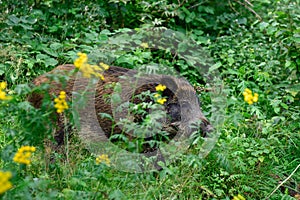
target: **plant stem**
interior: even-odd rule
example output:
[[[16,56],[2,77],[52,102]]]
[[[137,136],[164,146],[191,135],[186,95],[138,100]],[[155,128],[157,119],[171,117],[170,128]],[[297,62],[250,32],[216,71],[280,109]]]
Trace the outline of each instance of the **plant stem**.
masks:
[[[265,199],[269,199],[283,184],[290,179],[293,175],[298,169],[300,167],[300,163],[289,176],[276,187]]]

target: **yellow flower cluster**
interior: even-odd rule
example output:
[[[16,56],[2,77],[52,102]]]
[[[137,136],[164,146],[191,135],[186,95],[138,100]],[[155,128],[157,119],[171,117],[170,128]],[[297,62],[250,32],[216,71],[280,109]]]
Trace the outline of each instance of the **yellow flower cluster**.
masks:
[[[155,87],[156,91],[160,91],[163,92],[166,88],[166,86],[161,84],[160,84]]]
[[[6,172],[0,171],[0,195],[7,191],[8,190],[12,188],[12,183],[8,180],[12,177],[12,173],[10,172]]]
[[[12,98],[10,96],[6,96],[6,92],[3,90],[5,90],[7,86],[6,82],[0,82],[0,100],[8,100]]]
[[[26,165],[30,164],[31,160],[30,162],[31,153],[34,152],[35,152],[36,148],[32,146],[21,146],[23,147],[19,148],[13,159],[14,162],[22,164],[26,164]]]
[[[148,43],[141,43],[140,46],[144,48],[149,48],[149,47]]]
[[[57,113],[60,113],[65,112],[63,111],[69,108],[67,103],[66,100],[66,93],[65,91],[61,91],[58,97],[54,99],[55,105],[53,106],[57,109]]]
[[[102,80],[104,80],[104,76],[100,73],[104,70],[108,70],[109,68],[109,66],[108,65],[101,62],[101,63],[98,64],[101,66],[95,65],[91,65],[86,62],[88,62],[88,58],[87,54],[79,52],[77,55],[80,56],[74,62],[75,67],[79,69],[82,73],[84,77],[89,78],[92,76],[100,78]]]
[[[102,62],[99,63],[99,64],[104,70],[108,70],[109,69],[109,65],[106,64]]]
[[[258,101],[258,95],[259,97],[258,93],[254,93],[254,95],[253,95],[251,90],[247,88],[246,88],[243,93],[244,99],[244,101],[251,105],[252,103],[253,105],[253,103]]]
[[[166,86],[161,84],[160,84],[155,87],[155,88],[157,92],[161,92],[159,93],[157,93],[153,96],[156,98],[156,102],[162,105],[163,104],[168,100],[166,98],[162,98],[160,93],[164,91],[166,88]]]
[[[234,196],[232,200],[246,200],[242,195],[238,194],[237,196]]]
[[[77,58],[74,62],[75,67],[79,69],[81,67],[86,63],[87,63],[88,59],[87,54],[79,52],[78,54],[77,52],[77,54],[79,58]]]
[[[168,100],[166,98],[162,98],[160,94],[157,93],[153,96],[156,98],[156,102],[162,105],[163,104]]]
[[[109,166],[111,161],[109,160],[111,159],[109,159],[107,154],[103,154],[99,156],[96,158],[96,164],[104,163]]]

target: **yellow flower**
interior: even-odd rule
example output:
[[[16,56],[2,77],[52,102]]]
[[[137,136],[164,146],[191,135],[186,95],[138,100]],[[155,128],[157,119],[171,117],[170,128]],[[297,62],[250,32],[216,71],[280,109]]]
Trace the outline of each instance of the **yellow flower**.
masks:
[[[89,78],[92,76],[100,78],[102,80],[104,80],[104,76],[99,72],[103,71],[99,66],[95,65],[84,64],[80,69],[80,70],[82,73],[84,77]]]
[[[253,103],[258,101],[258,95],[259,97],[258,93],[254,93],[254,95],[252,95],[252,91],[250,89],[246,88],[243,93],[244,99],[244,101],[248,103],[250,105],[254,104]]]
[[[156,91],[164,91],[166,88],[166,86],[161,84],[159,84],[159,85],[155,87]]]
[[[2,90],[5,90],[7,86],[7,83],[5,82],[0,82],[0,100],[8,100],[12,98],[11,96],[6,96],[6,92]]]
[[[109,160],[111,159],[109,159],[107,154],[101,154],[103,155],[99,155],[96,159],[96,164],[104,163],[109,166],[111,161]]]
[[[232,200],[246,200],[242,195],[238,194],[237,196],[234,196]]]
[[[257,102],[258,100],[258,95],[259,97],[258,93],[254,93],[253,100],[253,102]]]
[[[5,88],[6,90],[7,84],[6,82],[0,82],[0,89],[4,90]]]
[[[57,109],[57,113],[60,113],[65,112],[63,111],[69,108],[67,103],[66,100],[66,93],[65,91],[61,91],[59,96],[58,97],[54,99],[55,105],[53,106]]]
[[[100,78],[102,80],[104,80],[104,76],[99,72],[102,72],[104,68],[104,70],[110,69],[108,65],[101,62],[100,64],[99,62],[100,67],[96,65],[91,65],[86,62],[88,62],[88,58],[87,54],[78,52],[80,53],[76,54],[79,56],[74,62],[75,67],[79,69],[84,77],[89,78],[92,76]]]
[[[104,70],[108,70],[109,69],[109,65],[106,64],[102,62],[99,63],[99,64]]]
[[[80,70],[82,73],[84,77],[89,78],[90,78],[92,73],[93,73],[93,71],[89,64],[83,64],[80,68]]]
[[[12,177],[12,173],[10,172],[6,172],[0,171],[0,195],[7,191],[8,190],[12,188],[12,184],[9,179]]]
[[[157,93],[156,94],[155,92],[154,97],[157,98],[161,97],[161,95]]]
[[[167,100],[166,98],[161,98],[156,101],[160,104],[164,104]]]
[[[0,90],[0,99],[2,100],[6,100],[6,93],[5,92]]]
[[[79,52],[77,55],[80,57],[78,58],[74,61],[74,63],[75,67],[80,69],[82,66],[83,65],[86,63],[87,63],[88,59],[87,54]]]
[[[144,48],[149,48],[149,47],[148,43],[141,43],[140,46]]]
[[[164,104],[167,100],[166,98],[162,98],[161,94],[166,88],[166,86],[161,84],[160,84],[155,87],[155,88],[158,93],[156,93],[154,94],[154,98],[155,98],[157,103],[162,104]]]
[[[252,91],[250,89],[246,88],[244,92],[249,93],[247,94],[252,94]]]
[[[36,148],[32,146],[21,146],[23,147],[19,148],[13,159],[14,162],[22,164],[26,164],[26,165],[30,164],[31,160],[30,162],[31,153],[35,152]]]
[[[102,80],[104,80],[104,76],[101,74],[99,74],[98,77]]]

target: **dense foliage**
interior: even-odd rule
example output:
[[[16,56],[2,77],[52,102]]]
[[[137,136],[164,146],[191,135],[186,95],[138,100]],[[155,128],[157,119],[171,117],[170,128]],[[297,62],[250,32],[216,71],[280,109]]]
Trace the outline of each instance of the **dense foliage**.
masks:
[[[68,0],[30,0],[24,1],[0,0],[0,54],[2,58],[0,64],[0,80],[7,82],[7,87],[0,88],[13,99],[0,101],[0,125],[1,167],[3,171],[12,171],[12,188],[1,195],[3,199],[176,199],[262,199],[267,197],[271,199],[300,199],[300,172],[299,168],[300,160],[300,5],[300,0],[263,0],[243,1],[233,0],[225,1],[133,0],[88,1]],[[56,153],[56,162],[49,162],[49,158],[42,159],[49,149],[43,143],[44,137],[50,137],[54,125],[49,123],[53,105],[52,96],[46,94],[44,102],[40,109],[35,109],[25,99],[33,91],[45,91],[48,85],[33,88],[30,82],[36,77],[49,71],[59,64],[72,63],[76,57],[77,52],[91,53],[94,59],[104,59],[94,55],[106,48],[109,64],[138,69],[148,65],[160,64],[172,72],[177,71],[182,76],[186,77],[198,92],[204,114],[209,117],[214,114],[210,92],[211,88],[203,74],[192,65],[201,56],[196,52],[191,52],[189,60],[178,55],[195,44],[200,45],[212,64],[208,72],[217,71],[223,82],[223,93],[226,97],[225,115],[220,137],[214,148],[206,158],[199,156],[200,146],[196,140],[186,153],[178,156],[175,162],[158,172],[140,174],[120,172],[109,165],[98,165],[79,139],[75,137],[71,138],[66,148],[67,155]],[[149,28],[153,30],[174,30],[183,42],[178,42],[177,51],[172,51],[173,47],[153,50],[142,46],[147,42],[140,34],[146,34]],[[36,149],[30,165],[18,165],[13,160],[15,153],[23,145],[34,145]],[[247,87],[259,95],[257,102],[250,105],[244,101],[243,92]],[[64,115],[76,118],[76,113],[69,111]],[[156,45],[168,44],[168,41],[160,41]],[[51,77],[55,79],[64,79],[64,77]]]

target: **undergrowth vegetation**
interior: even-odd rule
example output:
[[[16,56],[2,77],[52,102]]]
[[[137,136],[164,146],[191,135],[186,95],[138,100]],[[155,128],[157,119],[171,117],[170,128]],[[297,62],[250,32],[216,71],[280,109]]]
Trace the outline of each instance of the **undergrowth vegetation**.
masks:
[[[7,199],[241,199],[300,199],[300,91],[300,0],[262,0],[196,1],[112,0],[108,1],[48,0],[43,1],[35,0],[22,1],[0,0],[0,83],[0,145],[1,149],[0,172],[0,198]],[[163,167],[158,171],[139,173],[125,172],[118,170],[108,155],[95,155],[88,151],[84,142],[78,136],[67,137],[64,145],[61,150],[53,152],[52,145],[56,111],[54,99],[59,97],[47,93],[50,84],[35,86],[30,81],[62,64],[74,63],[78,52],[87,53],[96,66],[100,62],[131,69],[142,69],[159,73],[164,72],[184,77],[193,85],[199,97],[204,115],[209,119],[216,111],[210,94],[213,89],[212,84],[206,84],[208,80],[206,73],[217,72],[223,83],[222,92],[226,100],[219,139],[210,153],[205,157],[199,156],[202,146],[200,137],[193,138],[190,147],[182,154],[175,155],[172,164],[157,163]],[[145,124],[134,123],[128,125],[128,129],[160,128],[159,120],[163,114],[154,112],[147,116],[150,109],[155,110],[164,103],[151,103],[159,100],[168,101],[162,96],[146,93],[153,101],[131,106],[132,112],[144,116]],[[62,117],[74,124],[78,123],[78,114],[72,108],[72,102],[67,100],[68,106],[63,102]],[[157,38],[147,30],[163,31],[177,42],[174,48],[165,37],[154,44],[146,38]],[[26,99],[34,92],[44,94],[44,99],[39,108],[33,107]],[[66,82],[69,76],[49,75],[50,80]],[[124,149],[135,149],[134,142],[125,143],[121,141]],[[207,70],[202,71],[195,68],[195,63],[200,60]],[[201,52],[194,51],[196,45],[201,46]],[[118,101],[118,96],[111,96],[112,100]],[[113,88],[118,91],[118,85]],[[112,117],[102,113],[107,118]]]

